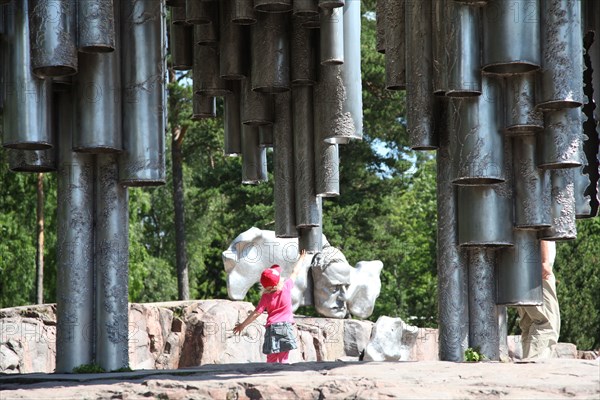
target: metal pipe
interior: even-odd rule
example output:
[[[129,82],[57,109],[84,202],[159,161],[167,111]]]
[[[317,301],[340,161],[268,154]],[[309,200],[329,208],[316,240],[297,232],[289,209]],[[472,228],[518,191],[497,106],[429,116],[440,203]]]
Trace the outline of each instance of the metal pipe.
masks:
[[[539,229],[546,228],[551,226],[551,220],[550,175],[547,171],[537,168],[536,157],[536,140],[535,136],[522,136],[513,138],[513,146],[514,162],[513,166],[515,178],[514,183],[515,196],[514,199],[515,227],[521,229]]]
[[[306,28],[302,26],[303,18],[294,16],[292,19],[292,30],[290,44],[290,78],[292,85],[313,85],[317,79],[316,74],[316,61],[315,38],[314,31]]]
[[[187,23],[186,18],[186,7],[184,6],[180,6],[178,7],[171,7],[171,23],[177,25],[186,25]]]
[[[487,4],[483,9],[483,72],[499,74],[517,74],[538,70],[541,64],[540,49],[540,13],[539,0],[517,0],[513,1],[497,0],[489,0]]]
[[[335,65],[344,63],[344,21],[342,8],[324,9],[320,9],[320,63],[324,65]]]
[[[316,227],[300,228],[298,230],[298,235],[299,251],[306,250],[307,253],[314,254],[322,251],[323,245],[323,241],[322,226],[314,226]]]
[[[478,350],[479,353],[491,361],[495,361],[499,360],[499,334],[498,320],[495,291],[495,280],[494,273],[496,261],[495,250],[480,248],[469,249],[469,346]]]
[[[266,93],[256,92],[252,90],[251,80],[247,78],[241,81],[241,92],[242,100],[241,104],[242,120],[242,124],[255,125],[271,124],[274,120],[274,108],[273,95]]]
[[[122,134],[122,112],[121,64],[121,49],[117,48],[111,53],[81,53],[79,59],[80,71],[74,79],[77,91],[76,118],[77,123],[73,138],[73,150],[81,152],[102,153],[119,152],[123,151]],[[117,41],[120,41],[119,22],[119,14],[115,13],[112,20],[117,22],[117,28],[114,33]]]
[[[230,156],[237,156],[242,154],[242,133],[241,110],[241,86],[240,82],[234,81],[231,85],[232,89],[231,93],[225,96],[224,101],[224,154]]]
[[[273,125],[260,125],[259,127],[258,125],[259,133],[259,145],[262,147],[273,147]]]
[[[543,301],[542,292],[542,267],[540,251],[540,243],[537,237],[537,231],[516,229],[513,232],[515,240],[515,246],[497,251],[496,280],[496,303],[502,305],[522,306],[535,305],[542,305]]]
[[[552,205],[551,203],[552,226],[540,232],[539,239],[555,241],[576,239],[577,234],[575,205],[574,184],[574,168],[567,169],[559,169],[550,171],[552,188],[551,191]]]
[[[376,0],[376,48],[377,52],[384,54],[386,53],[385,33],[386,31],[386,20],[387,16],[386,11],[386,7],[387,3],[386,0]]]
[[[344,84],[345,96],[342,105],[342,114],[351,116],[350,131],[342,133],[341,131],[333,133],[324,139],[330,143],[342,143],[350,139],[362,140],[363,134],[363,112],[362,89],[361,56],[361,19],[360,2],[353,0],[347,2],[343,8],[344,26],[344,56],[345,62],[341,69],[341,76]]]
[[[195,93],[193,96],[193,113],[191,119],[194,120],[198,120],[206,118],[216,118],[216,98],[211,96]]]
[[[583,164],[582,166],[574,169],[574,185],[575,207],[576,219],[583,219],[595,217],[595,214],[592,213],[590,190],[591,183],[589,174],[585,172],[588,166]]]
[[[274,200],[275,226],[275,233],[276,237],[298,237],[298,232],[296,228],[295,211],[295,189],[293,131],[292,115],[291,92],[287,92],[275,96],[275,118],[273,126],[273,164],[274,186],[273,192]]]
[[[194,25],[194,40],[195,44],[207,46],[218,46],[219,38],[219,17],[218,10],[219,8],[214,4],[211,8],[210,22],[199,24]]]
[[[318,6],[323,9],[331,9],[343,7],[345,4],[345,0],[318,0]]]
[[[194,92],[215,97],[224,96],[231,93],[231,81],[226,81],[220,77],[219,55],[219,51],[218,47],[195,44],[194,49],[193,82]],[[196,32],[205,25],[195,25],[194,28]]]
[[[458,191],[458,239],[459,245],[467,247],[491,247],[512,246],[514,243],[512,235],[513,220],[512,211],[512,198],[506,193],[502,193],[499,186],[504,184],[482,186],[459,186]]]
[[[165,29],[165,12],[164,3],[151,0],[123,0],[121,4],[121,70],[123,94],[123,103],[122,114],[128,116],[122,121],[124,151],[119,158],[120,182],[126,186],[150,186],[161,185],[166,182],[165,167],[165,113],[166,108],[164,83],[166,66]]]
[[[254,7],[258,12],[280,13],[287,12],[292,10],[292,0],[254,0]]]
[[[578,167],[582,165],[582,116],[581,109],[577,108],[573,109],[563,109],[555,111],[544,112],[544,119],[545,129],[543,133],[537,136],[537,144],[539,153],[538,162],[538,167],[545,169],[553,169]]]
[[[383,25],[385,25],[384,40],[386,51],[385,55],[386,89],[391,90],[406,90],[406,53],[405,30],[405,0],[388,0],[385,6],[386,11],[383,18],[387,19]],[[345,45],[349,38],[345,37]],[[354,0],[349,1],[354,3]]]
[[[128,202],[128,189],[119,183],[117,155],[104,154],[96,156],[96,176],[94,181],[96,197],[95,254],[94,260],[96,273],[96,353],[95,362],[107,371],[112,371],[129,366],[128,349],[129,332],[128,313],[128,278],[129,248],[128,227],[129,223]]]
[[[446,53],[447,59],[445,65],[447,75],[447,87],[445,91],[446,96],[453,97],[465,97],[478,96],[482,93],[481,60],[481,48],[479,28],[481,24],[480,17],[480,9],[466,4],[450,1],[447,5],[449,21],[444,24],[446,40]]]
[[[57,170],[56,155],[55,147],[45,150],[33,150],[11,149],[10,148],[6,150],[8,158],[8,165],[11,172],[27,172],[36,173],[53,172]]]
[[[185,2],[185,19],[188,24],[198,25],[203,24],[208,24],[213,22],[216,11],[215,11],[218,7],[219,3],[215,1],[190,0]]]
[[[249,59],[249,35],[248,28],[238,24],[234,24],[230,18],[238,0],[226,0],[221,3],[219,11],[219,26],[220,30],[219,53],[220,77],[224,79],[231,80],[241,79],[248,77]]]
[[[506,179],[504,166],[504,154],[502,150],[505,139],[501,131],[503,116],[503,106],[501,81],[486,74],[483,78],[482,95],[477,97],[457,98],[451,98],[449,104],[450,130],[453,136],[450,142],[453,160],[453,169],[455,176],[453,183],[463,185],[485,185],[502,182]]]
[[[293,10],[293,15],[301,17],[313,16],[318,14],[319,10],[317,0],[294,0],[292,4]]]
[[[254,7],[254,0],[236,0],[236,6],[233,10],[232,19],[231,17],[233,23],[241,25],[251,25],[257,23],[257,13]]]
[[[31,62],[33,73],[41,77],[49,77],[71,75],[77,73],[78,68],[77,59],[77,3],[72,0],[55,1],[41,0],[29,0],[29,15],[31,51]]]
[[[115,51],[115,26],[113,0],[80,0],[77,4],[78,21],[77,26],[77,41],[79,51],[101,53]]]
[[[94,165],[94,155],[75,153],[71,149],[75,110],[73,93],[59,92],[57,104],[57,133],[59,138],[58,155],[57,196],[57,268],[57,308],[56,371],[60,373],[71,372],[77,366],[92,363],[94,347],[94,203],[93,195]]]
[[[431,22],[432,7],[431,0],[411,1],[406,3],[406,47],[407,55],[406,74],[407,82],[406,103],[412,105],[407,110],[407,128],[410,146],[416,150],[429,150],[437,148],[437,139],[434,135],[434,114],[433,83],[432,20]]]
[[[449,146],[450,137],[448,128],[442,116],[438,125],[440,145],[437,155],[437,210],[438,214],[437,233],[438,309],[439,343],[439,360],[459,362],[463,361],[468,342],[469,321],[468,308],[468,261],[466,251],[458,247],[457,212],[457,187],[451,183],[452,176],[451,172],[452,156]],[[442,104],[442,115],[445,110],[445,104]]]
[[[448,38],[446,34],[446,25],[448,22],[448,11],[447,0],[432,0],[432,52],[433,74],[433,94],[437,96],[444,96],[448,87],[448,80],[447,65],[448,57],[446,53],[446,49],[448,45]]]
[[[338,144],[330,144],[316,138],[315,139],[315,191],[317,196],[324,197],[335,197],[340,195],[339,157]]]
[[[565,0],[541,0],[541,41],[542,67],[540,95],[538,107],[547,110],[554,110],[566,108],[579,108],[583,103],[583,42],[581,24],[581,1]]]
[[[176,24],[170,23],[170,42],[171,62],[173,70],[189,70],[193,68],[194,31],[193,26],[185,24]]]
[[[257,184],[268,180],[266,160],[266,148],[259,146],[259,135],[257,126],[242,125],[241,140],[242,162],[242,184]]]
[[[5,20],[3,36],[4,71],[3,128],[3,146],[9,148],[31,150],[42,150],[52,147],[51,111],[52,93],[51,79],[41,79],[31,73],[31,69],[29,21],[27,15],[28,0],[15,2],[5,6]]]
[[[264,93],[280,93],[290,90],[290,52],[288,28],[289,23],[289,19],[287,15],[279,13],[258,13],[257,18],[257,23],[251,27],[251,76],[252,90]]]
[[[507,76],[505,90],[505,130],[506,134],[511,136],[528,135],[532,135],[543,130],[544,125],[543,118],[543,113],[535,107],[535,92],[536,73],[526,73],[522,74],[515,74]]]
[[[292,93],[292,108],[293,122],[292,126],[293,134],[295,190],[296,218],[296,227],[303,228],[320,225],[319,205],[321,200],[316,196],[315,189],[314,153],[313,110],[312,103],[313,93],[312,86],[296,86]]]

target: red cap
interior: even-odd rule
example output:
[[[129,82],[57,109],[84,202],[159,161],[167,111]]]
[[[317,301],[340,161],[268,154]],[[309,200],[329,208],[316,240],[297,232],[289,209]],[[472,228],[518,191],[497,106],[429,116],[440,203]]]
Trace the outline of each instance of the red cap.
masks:
[[[263,271],[261,275],[260,282],[263,287],[268,287],[277,286],[280,280],[280,266],[274,263],[270,268]]]

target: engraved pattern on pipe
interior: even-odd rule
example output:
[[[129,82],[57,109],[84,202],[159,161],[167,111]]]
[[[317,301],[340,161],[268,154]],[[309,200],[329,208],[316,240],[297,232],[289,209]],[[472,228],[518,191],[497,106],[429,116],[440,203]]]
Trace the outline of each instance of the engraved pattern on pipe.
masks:
[[[478,348],[480,353],[489,360],[496,361],[499,359],[499,339],[497,311],[495,301],[495,279],[494,274],[496,259],[494,251],[487,249],[470,249],[469,255],[469,346],[473,348]]]
[[[274,13],[258,13],[258,24],[251,26],[251,76],[252,90],[260,92],[273,93],[280,93],[290,90],[290,57],[289,34],[288,26],[290,21],[286,14]]]
[[[378,17],[386,19],[382,24],[385,28],[385,32],[384,41],[386,49],[385,57],[386,89],[391,90],[402,90],[406,89],[406,54],[405,31],[405,0],[388,0],[385,5],[386,11],[384,15]]]
[[[546,240],[568,240],[575,239],[577,234],[576,223],[574,188],[574,180],[573,168],[554,170],[550,171],[552,188],[551,192],[552,200],[552,227],[544,230],[540,233],[540,238]]]
[[[538,167],[546,169],[551,169],[570,168],[582,166],[582,116],[581,109],[577,108],[573,109],[564,109],[556,111],[544,112],[545,131],[541,134],[537,136],[538,140],[537,144],[540,152]]]
[[[115,50],[115,26],[113,0],[79,0],[77,7],[78,17],[78,24],[77,28],[78,38],[78,47],[80,51],[91,52],[109,52]]]
[[[532,135],[543,130],[544,125],[543,120],[543,113],[535,107],[535,91],[536,73],[528,73],[524,74],[516,74],[506,77],[505,106],[506,133],[511,136],[528,135]]]
[[[96,361],[100,366],[109,371],[127,367],[129,363],[128,352],[128,264],[129,260],[128,247],[128,189],[118,183],[118,164],[116,155],[98,155],[96,159],[96,226],[95,230],[96,254],[95,258],[96,280]]]
[[[292,31],[290,43],[291,60],[290,63],[290,77],[292,85],[313,85],[316,80],[316,58],[314,42],[314,32],[302,26],[303,19],[299,17],[293,17],[292,22]]]

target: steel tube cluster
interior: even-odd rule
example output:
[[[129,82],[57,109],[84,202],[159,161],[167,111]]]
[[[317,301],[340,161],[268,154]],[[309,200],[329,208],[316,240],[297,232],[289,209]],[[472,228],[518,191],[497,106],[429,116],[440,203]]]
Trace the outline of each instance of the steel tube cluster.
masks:
[[[220,2],[210,1],[191,1],[170,4],[172,13],[194,29],[193,59],[194,103],[194,119],[214,117],[214,97],[224,97],[225,154],[242,157],[242,184],[257,184],[268,179],[266,156],[268,147],[273,147],[275,229],[277,237],[301,237],[300,246],[314,252],[321,248],[322,222],[322,197],[339,196],[339,145],[362,138],[362,97],[360,55],[360,1],[272,0],[238,1],[225,0]],[[179,30],[176,23],[170,25],[173,32]],[[178,47],[178,53],[185,54],[185,50]]]
[[[0,28],[2,61],[2,97],[3,145],[9,153],[10,167],[13,171],[36,172],[58,171],[57,273],[57,372],[70,372],[78,365],[96,363],[110,371],[128,366],[128,186],[149,186],[165,184],[164,140],[165,122],[166,10],[163,2],[151,0],[126,0],[119,2],[108,0],[21,0],[2,2]],[[210,102],[198,112],[210,113]],[[180,51],[177,59],[185,59]]]
[[[403,1],[377,1],[377,50],[386,55],[386,88],[399,91],[406,81],[407,129],[411,148],[418,150],[438,149],[438,267],[440,354],[442,360],[461,361],[465,346],[477,347],[490,359],[498,359],[498,306],[540,304],[542,300],[539,240],[567,240],[576,238],[575,218],[595,217],[598,211],[598,155],[599,149],[598,116],[600,56],[600,7],[598,1],[544,0],[443,0]]]

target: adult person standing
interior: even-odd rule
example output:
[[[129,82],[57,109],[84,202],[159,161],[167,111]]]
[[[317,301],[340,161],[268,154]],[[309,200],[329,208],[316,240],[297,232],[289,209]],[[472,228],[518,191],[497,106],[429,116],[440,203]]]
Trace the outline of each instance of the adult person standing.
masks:
[[[540,245],[542,268],[543,302],[542,306],[528,306],[516,307],[520,317],[521,338],[523,353],[523,358],[533,359],[534,358],[551,358],[555,345],[557,344],[560,332],[560,312],[556,289],[556,279],[553,271],[553,267],[556,256],[556,246],[555,242],[542,240]]]

